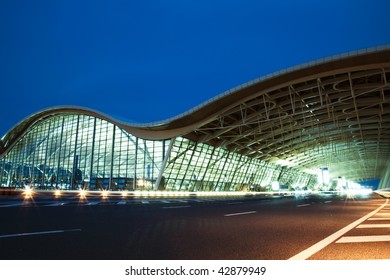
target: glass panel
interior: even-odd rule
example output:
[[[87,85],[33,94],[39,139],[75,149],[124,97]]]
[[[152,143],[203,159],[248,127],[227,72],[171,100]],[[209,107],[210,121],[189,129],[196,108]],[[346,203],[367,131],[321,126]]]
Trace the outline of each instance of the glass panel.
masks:
[[[256,191],[265,190],[270,187],[272,181],[277,180],[290,187],[314,184],[313,176],[293,169],[284,169],[280,166],[231,152],[223,148],[195,142],[178,136],[172,144],[172,148],[163,171],[161,169],[165,155],[169,149],[170,141],[151,141],[138,138],[111,123],[91,116],[72,114],[63,114],[44,119],[32,126],[0,162],[0,186],[22,187],[28,185],[43,189],[75,189],[80,188],[122,190],[154,190],[158,177],[162,175],[158,189],[162,190],[201,191]]]

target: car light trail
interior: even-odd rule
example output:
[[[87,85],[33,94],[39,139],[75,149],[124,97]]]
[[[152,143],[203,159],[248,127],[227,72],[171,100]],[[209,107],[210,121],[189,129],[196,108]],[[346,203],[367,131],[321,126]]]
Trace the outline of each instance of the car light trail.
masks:
[[[104,199],[108,198],[109,192],[107,190],[103,190],[101,194],[103,199]]]
[[[124,198],[128,196],[128,192],[126,191],[122,191],[121,194],[123,198],[124,196]]]
[[[80,188],[79,195],[81,199],[85,199],[87,194],[87,191],[83,189],[81,189]]]
[[[23,193],[26,199],[27,198],[31,198],[33,194],[33,190],[29,187],[26,187]]]

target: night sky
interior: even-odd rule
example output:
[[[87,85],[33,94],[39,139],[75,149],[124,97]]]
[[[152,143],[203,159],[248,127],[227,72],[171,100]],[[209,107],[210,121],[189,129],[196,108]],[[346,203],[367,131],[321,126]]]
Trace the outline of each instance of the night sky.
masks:
[[[87,107],[115,116],[141,123],[158,121],[178,115],[207,100],[229,89],[272,72],[320,58],[349,51],[390,43],[390,0],[349,1],[334,0],[320,1],[255,1],[243,0],[229,1],[195,0],[137,1],[25,0],[0,0],[0,138],[15,125],[29,115],[49,107],[63,105],[73,105]]]

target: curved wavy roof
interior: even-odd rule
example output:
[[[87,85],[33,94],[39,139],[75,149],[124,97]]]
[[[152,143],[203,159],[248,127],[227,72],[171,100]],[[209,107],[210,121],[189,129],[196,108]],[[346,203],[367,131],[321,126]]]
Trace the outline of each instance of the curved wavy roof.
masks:
[[[9,131],[0,142],[0,157],[4,156],[29,128],[42,119],[58,114],[75,113],[95,116],[114,123],[130,133],[141,138],[156,140],[181,136],[215,146],[221,146],[231,151],[243,154],[251,157],[304,169],[314,169],[328,166],[338,175],[357,180],[380,178],[386,169],[390,153],[390,45],[378,47],[356,51],[317,60],[270,74],[223,93],[208,101],[176,117],[155,123],[139,124],[125,122],[100,112],[87,108],[68,106],[55,107],[43,110],[26,118]]]

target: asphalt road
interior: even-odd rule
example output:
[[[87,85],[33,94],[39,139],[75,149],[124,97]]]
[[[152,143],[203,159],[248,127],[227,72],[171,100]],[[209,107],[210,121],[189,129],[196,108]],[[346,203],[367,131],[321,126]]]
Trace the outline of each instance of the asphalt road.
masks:
[[[123,199],[119,197],[105,199],[94,197],[81,200],[77,197],[37,197],[24,200],[19,197],[0,197],[0,259],[7,260],[31,259],[44,260],[133,260],[168,260],[172,259],[189,260],[221,260],[225,259],[246,260],[286,260],[291,258],[316,259],[390,259],[390,206],[387,200],[375,194],[365,197],[339,196],[327,194],[306,196],[215,199],[211,198],[196,199],[192,198],[131,198]]]

